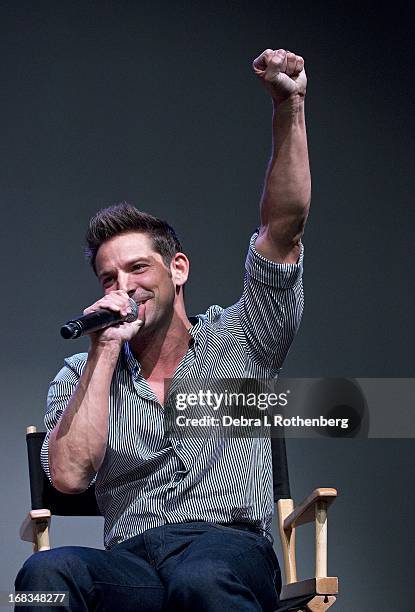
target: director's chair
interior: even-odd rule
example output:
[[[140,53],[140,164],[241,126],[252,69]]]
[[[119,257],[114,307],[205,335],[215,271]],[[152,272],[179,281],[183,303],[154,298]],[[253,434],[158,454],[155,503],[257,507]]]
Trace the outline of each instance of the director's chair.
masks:
[[[285,442],[284,437],[272,438],[273,484],[284,563],[285,581],[280,596],[280,605],[276,612],[323,612],[334,604],[338,590],[338,578],[327,576],[327,509],[337,496],[336,488],[317,488],[302,502],[295,507],[290,492]],[[30,425],[27,429],[26,437],[28,454],[31,500],[31,510],[20,528],[20,536],[22,540],[32,542],[34,552],[50,550],[49,535],[51,516],[101,516],[96,500],[94,484],[80,494],[63,494],[52,487],[42,468],[40,460],[40,452],[46,432],[37,432],[36,427]],[[295,536],[297,526],[315,521],[316,559],[314,578],[298,581],[296,569]]]

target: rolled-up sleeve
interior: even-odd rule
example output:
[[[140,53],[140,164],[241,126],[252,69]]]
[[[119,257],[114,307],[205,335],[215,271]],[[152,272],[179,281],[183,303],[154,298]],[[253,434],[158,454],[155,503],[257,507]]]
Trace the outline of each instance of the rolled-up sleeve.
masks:
[[[256,232],[251,239],[245,265],[244,287],[243,294],[238,304],[240,323],[243,330],[247,345],[247,349],[252,359],[268,368],[277,374],[283,363],[300,324],[304,303],[302,279],[304,250],[302,244],[298,262],[294,264],[282,263],[277,263],[267,259],[257,252],[255,248],[255,242],[258,235]]]
[[[50,384],[47,397],[47,407],[44,419],[46,430],[46,435],[41,450],[41,464],[49,480],[52,484],[48,454],[50,433],[57,424],[61,416],[69,402],[74,391],[77,385],[85,363],[85,359],[82,359],[83,353],[69,358],[65,359],[65,364]]]

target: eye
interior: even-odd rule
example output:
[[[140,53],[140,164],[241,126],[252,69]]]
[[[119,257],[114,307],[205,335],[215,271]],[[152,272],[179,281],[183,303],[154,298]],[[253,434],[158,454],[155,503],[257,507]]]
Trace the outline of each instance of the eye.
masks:
[[[137,263],[132,266],[132,270],[135,271],[141,272],[146,266],[146,265],[141,263]]]
[[[103,288],[107,288],[111,286],[112,285],[114,281],[113,277],[103,277],[101,281]]]

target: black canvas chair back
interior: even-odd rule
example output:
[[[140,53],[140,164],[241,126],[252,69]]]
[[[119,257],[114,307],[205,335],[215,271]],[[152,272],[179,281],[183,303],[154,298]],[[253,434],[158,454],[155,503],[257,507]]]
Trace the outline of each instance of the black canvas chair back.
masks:
[[[273,490],[274,500],[276,504],[280,499],[290,499],[291,497],[287,459],[285,439],[282,433],[279,437],[274,437],[271,439],[272,455],[273,483]]]
[[[32,510],[46,508],[50,510],[52,515],[71,516],[97,516],[101,515],[95,497],[95,486],[91,485],[86,491],[79,494],[65,494],[58,491],[51,485],[42,467],[40,459],[40,452],[45,436],[45,432],[26,433],[29,468],[29,472]]]
[[[51,485],[42,467],[40,460],[40,452],[45,436],[45,432],[26,433],[29,468],[31,499],[31,510],[48,508],[53,515],[70,516],[101,516],[95,497],[95,484],[91,485],[85,492],[78,494],[65,494],[58,491]],[[273,486],[275,503],[280,499],[287,499],[291,497],[290,492],[287,462],[285,442],[284,437],[272,438]]]

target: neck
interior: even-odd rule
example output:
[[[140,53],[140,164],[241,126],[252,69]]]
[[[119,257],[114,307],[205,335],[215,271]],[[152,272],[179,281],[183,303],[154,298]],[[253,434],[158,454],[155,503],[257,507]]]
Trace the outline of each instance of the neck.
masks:
[[[191,337],[188,331],[192,325],[187,316],[184,307],[176,304],[171,317],[164,326],[160,326],[157,330],[145,334],[145,328],[130,343],[130,345],[135,355],[140,362],[142,375],[146,378],[170,378],[176,369],[179,362],[187,351]]]

